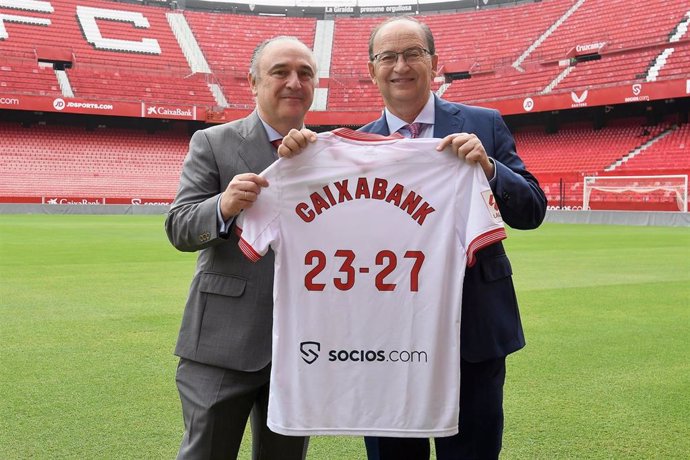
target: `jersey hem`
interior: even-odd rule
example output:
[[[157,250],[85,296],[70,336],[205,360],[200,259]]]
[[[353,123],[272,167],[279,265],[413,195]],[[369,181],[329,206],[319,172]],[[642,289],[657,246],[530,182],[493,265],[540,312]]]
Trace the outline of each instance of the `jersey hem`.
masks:
[[[348,429],[330,429],[326,428],[304,429],[297,429],[280,427],[268,422],[267,424],[271,431],[282,435],[291,436],[306,436],[329,435],[371,436],[420,438],[418,437],[446,437],[456,435],[459,431],[457,426],[450,428],[438,430],[407,430],[403,431],[399,430],[365,429],[366,428]]]

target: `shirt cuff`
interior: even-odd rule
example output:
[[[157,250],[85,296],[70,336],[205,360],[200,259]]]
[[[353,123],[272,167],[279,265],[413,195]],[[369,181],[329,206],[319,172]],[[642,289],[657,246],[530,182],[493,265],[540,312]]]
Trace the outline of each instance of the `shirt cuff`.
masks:
[[[495,183],[497,175],[497,165],[493,158],[489,158],[489,161],[493,164],[494,168],[493,176],[489,179],[489,184],[492,185]]]
[[[221,212],[220,205],[222,194],[220,195],[217,201],[217,219],[219,230],[219,235],[227,235],[232,224],[234,220],[234,216],[229,218],[227,221],[224,221]]]

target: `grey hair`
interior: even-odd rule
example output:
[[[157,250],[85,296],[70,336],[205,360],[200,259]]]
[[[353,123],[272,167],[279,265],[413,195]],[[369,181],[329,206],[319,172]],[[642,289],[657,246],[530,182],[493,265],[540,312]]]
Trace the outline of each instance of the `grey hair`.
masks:
[[[271,43],[282,40],[288,40],[296,42],[303,45],[311,54],[312,50],[298,38],[293,36],[277,36],[266,40],[257,45],[252,54],[250,64],[249,73],[254,79],[259,80],[259,70],[258,65],[261,55],[266,47]],[[312,53],[312,59],[314,66],[315,76],[317,71],[315,60]]]
[[[376,26],[371,33],[369,40],[369,45],[368,49],[369,55],[369,60],[373,62],[374,56],[374,49],[373,51],[374,40],[381,28],[386,25],[393,22],[406,20],[417,24],[424,34],[428,50],[431,55],[435,55],[435,42],[429,26],[422,22],[411,16],[400,16],[389,18]]]

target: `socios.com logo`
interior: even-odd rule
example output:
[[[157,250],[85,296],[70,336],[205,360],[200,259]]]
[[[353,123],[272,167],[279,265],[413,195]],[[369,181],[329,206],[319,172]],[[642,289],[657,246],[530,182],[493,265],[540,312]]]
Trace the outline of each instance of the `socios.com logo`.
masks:
[[[318,342],[310,341],[300,342],[300,350],[303,360],[308,364],[314,363],[319,356],[319,353],[321,349],[321,344]]]

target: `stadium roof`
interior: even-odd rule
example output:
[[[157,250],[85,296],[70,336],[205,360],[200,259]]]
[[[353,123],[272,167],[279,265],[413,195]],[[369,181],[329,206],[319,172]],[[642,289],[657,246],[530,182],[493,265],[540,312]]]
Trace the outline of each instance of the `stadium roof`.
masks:
[[[118,0],[125,2],[142,2],[168,4],[174,9],[180,8],[184,9],[199,10],[229,11],[233,13],[261,15],[272,15],[306,17],[313,17],[327,19],[337,16],[349,16],[354,17],[374,15],[425,14],[440,12],[475,10],[505,6],[512,6],[522,3],[535,3],[543,0],[361,0]]]
[[[252,1],[238,0],[234,1],[224,0],[201,0],[199,1],[214,3],[226,3],[247,4],[292,7],[320,7],[371,6],[408,5],[451,3],[458,3],[457,0],[419,0],[415,1],[405,0],[256,0]],[[490,0],[477,0],[477,2],[487,5]]]

